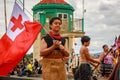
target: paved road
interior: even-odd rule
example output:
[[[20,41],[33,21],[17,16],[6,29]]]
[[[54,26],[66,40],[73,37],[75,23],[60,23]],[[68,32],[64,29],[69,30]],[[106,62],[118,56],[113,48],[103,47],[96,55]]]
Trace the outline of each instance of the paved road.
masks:
[[[32,77],[22,76],[22,77],[14,75],[9,76],[12,78],[17,78],[13,80],[18,80],[16,79],[21,80],[42,80],[42,79],[41,75],[40,75],[36,77]],[[70,76],[69,75],[67,80],[74,80],[73,77]],[[98,77],[98,80],[104,80],[103,77]],[[11,78],[11,80],[12,80],[12,79]]]
[[[41,76],[33,77],[21,76],[12,75],[9,77],[14,78],[24,80],[24,79],[29,80],[42,80]]]
[[[12,78],[16,78],[16,80],[18,79],[20,79],[20,80],[42,80],[42,77],[41,76],[38,76],[38,77],[27,77],[27,76],[23,76],[21,77],[21,76],[11,75],[10,77]],[[72,77],[69,77],[67,80],[74,80]],[[15,80],[15,79],[14,80]]]

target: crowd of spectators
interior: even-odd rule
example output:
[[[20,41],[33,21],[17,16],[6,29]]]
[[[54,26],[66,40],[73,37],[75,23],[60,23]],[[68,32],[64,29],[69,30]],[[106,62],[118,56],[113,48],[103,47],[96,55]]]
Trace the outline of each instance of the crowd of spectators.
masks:
[[[23,61],[19,62],[16,66],[10,73],[10,75],[14,75],[23,76],[28,76],[28,77],[35,74],[42,74],[42,67],[38,60],[36,59],[33,60],[35,61],[31,60],[27,61]]]

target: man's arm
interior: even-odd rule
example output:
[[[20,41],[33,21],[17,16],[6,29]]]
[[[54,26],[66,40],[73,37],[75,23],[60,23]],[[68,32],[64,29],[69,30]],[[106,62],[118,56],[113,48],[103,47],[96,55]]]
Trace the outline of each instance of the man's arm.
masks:
[[[99,61],[100,59],[101,63],[104,57],[104,53],[101,53],[99,57]]]
[[[66,44],[64,46],[62,45],[59,46],[60,49],[63,54],[67,57],[69,56],[69,52],[67,47]]]
[[[93,62],[89,61],[89,62],[92,66],[97,67],[99,65],[94,63]]]
[[[40,53],[41,56],[45,56],[49,54],[55,49],[55,45],[50,46],[52,47],[47,48],[47,44],[43,38],[41,41],[41,42],[40,46],[41,44]]]
[[[88,61],[90,61],[94,63],[100,63],[100,61],[98,60],[96,60],[90,57],[89,51],[88,48],[85,48],[85,55]]]

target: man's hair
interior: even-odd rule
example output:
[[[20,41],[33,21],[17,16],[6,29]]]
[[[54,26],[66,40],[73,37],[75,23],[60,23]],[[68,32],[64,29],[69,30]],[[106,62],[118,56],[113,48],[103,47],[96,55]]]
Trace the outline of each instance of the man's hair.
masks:
[[[90,41],[90,37],[88,36],[84,36],[81,38],[81,42],[83,45],[85,41],[86,42]]]
[[[53,20],[60,20],[60,21],[62,25],[62,21],[61,18],[57,17],[54,17],[50,19],[49,24],[49,25],[53,25],[51,24],[55,21]],[[49,27],[50,29],[52,28],[50,27]]]
[[[60,20],[61,22],[62,24],[62,22],[61,18],[57,17],[53,17],[52,19],[51,17],[49,24],[51,25],[54,21],[55,20]]]

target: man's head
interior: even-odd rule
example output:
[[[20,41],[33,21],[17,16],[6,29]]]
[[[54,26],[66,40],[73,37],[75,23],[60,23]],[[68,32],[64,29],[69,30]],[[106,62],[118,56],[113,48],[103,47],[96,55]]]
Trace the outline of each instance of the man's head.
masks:
[[[89,46],[90,42],[90,37],[88,36],[83,36],[81,39],[82,46],[83,45]]]
[[[62,22],[61,18],[57,17],[54,17],[50,19],[49,26],[50,29],[57,29],[61,28]]]

